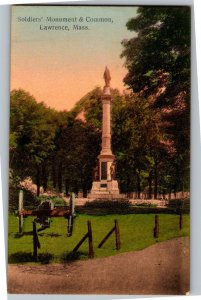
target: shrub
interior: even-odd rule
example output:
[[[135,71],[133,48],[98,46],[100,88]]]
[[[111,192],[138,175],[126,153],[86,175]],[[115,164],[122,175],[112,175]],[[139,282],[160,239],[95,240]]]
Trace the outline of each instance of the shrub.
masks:
[[[78,206],[76,207],[76,211],[81,213],[85,213],[101,215],[112,214],[117,213],[122,214],[129,213],[129,211],[131,206],[131,202],[130,204],[129,200],[123,199],[105,200],[107,199],[97,199],[95,200],[86,202],[82,207]]]
[[[41,202],[50,201],[55,205],[53,206],[67,206],[67,204],[64,200],[63,198],[57,196],[53,196],[43,195],[39,197],[38,196],[38,200]]]
[[[38,261],[42,264],[47,264],[53,259],[54,255],[50,253],[46,252],[44,253],[39,253],[38,256]]]
[[[141,207],[148,207],[155,208],[158,206],[155,204],[150,203],[146,202],[142,202],[144,203],[135,203],[134,206]]]
[[[80,259],[81,256],[83,256],[87,258],[88,256],[88,254],[84,252],[79,251],[73,252],[74,251],[67,253],[68,252],[63,253],[63,255],[61,257],[61,261],[63,262],[74,261]]]
[[[190,199],[173,199],[168,201],[167,207],[172,209],[176,213],[181,213],[179,212],[188,213],[190,212]]]
[[[85,207],[102,208],[120,208],[124,209],[125,208],[129,208],[131,204],[127,199],[114,200],[96,199],[98,200],[88,201],[84,204]]]
[[[14,253],[10,255],[8,259],[9,263],[22,263],[31,262],[35,261],[33,254],[30,252],[26,252],[20,251],[15,253]],[[42,264],[46,264],[50,262],[53,258],[53,255],[51,253],[45,252],[47,253],[39,253],[38,256],[38,260],[36,260]]]
[[[176,211],[175,210],[175,209],[168,207],[157,207],[135,206],[131,206],[125,209],[120,209],[116,208],[111,209],[105,208],[96,208],[81,206],[76,207],[76,213],[94,215],[100,215],[119,214],[174,214],[178,212]],[[188,213],[184,211],[183,211],[183,213]]]
[[[29,262],[33,261],[33,254],[30,252],[26,252],[21,251],[14,253],[10,255],[9,254],[8,261],[10,263],[18,263]]]

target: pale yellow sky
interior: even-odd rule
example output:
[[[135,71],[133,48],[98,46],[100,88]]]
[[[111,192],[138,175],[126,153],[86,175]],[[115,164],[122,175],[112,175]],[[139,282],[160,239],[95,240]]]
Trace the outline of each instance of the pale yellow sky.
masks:
[[[123,66],[124,60],[119,58],[122,51],[121,41],[125,38],[130,38],[134,36],[135,32],[129,32],[125,25],[128,20],[136,15],[137,7],[100,7],[68,6],[62,7],[56,6],[18,6],[13,8],[12,17],[11,54],[11,89],[16,89],[21,88],[27,91],[35,97],[37,101],[44,101],[48,106],[56,108],[58,110],[71,109],[78,100],[95,87],[104,85],[103,74],[106,65],[109,67],[112,79],[111,86],[121,90],[125,89],[122,80],[127,71]],[[59,18],[76,18],[76,22],[49,22],[46,17]],[[87,22],[85,18],[108,18],[112,22]],[[45,26],[67,26],[69,30],[44,30]],[[81,25],[88,26],[88,30],[73,30],[73,25]],[[24,22],[30,18],[39,18],[40,21]],[[80,22],[81,16],[84,21]]]

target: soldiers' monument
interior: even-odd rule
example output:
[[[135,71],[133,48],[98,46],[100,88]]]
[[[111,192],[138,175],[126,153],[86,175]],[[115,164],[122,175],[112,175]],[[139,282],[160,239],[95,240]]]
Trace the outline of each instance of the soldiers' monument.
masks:
[[[98,162],[96,167],[94,170],[94,179],[92,187],[91,192],[88,196],[88,198],[95,199],[102,198],[100,199],[106,198],[111,199],[120,197],[118,183],[115,179],[115,157],[112,152],[111,147],[111,104],[112,100],[110,86],[110,81],[111,79],[109,70],[106,66],[105,70],[104,75],[105,84],[101,98],[102,102],[103,109],[102,118],[102,148],[99,156],[98,157]]]

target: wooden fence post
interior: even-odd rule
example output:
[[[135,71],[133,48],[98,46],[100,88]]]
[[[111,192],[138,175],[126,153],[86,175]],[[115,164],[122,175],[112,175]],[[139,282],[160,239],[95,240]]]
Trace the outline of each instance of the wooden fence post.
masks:
[[[37,233],[36,227],[36,223],[34,221],[33,224],[33,252],[34,260],[37,261],[37,249],[40,248],[40,244]]]
[[[159,219],[158,215],[155,215],[155,226],[153,232],[154,230],[154,238],[158,238],[159,236]]]
[[[120,238],[119,227],[118,222],[119,221],[115,220],[115,230],[116,244],[116,250],[119,250],[120,248]]]
[[[89,258],[94,258],[93,241],[92,238],[92,232],[91,223],[92,222],[88,221],[88,236],[89,250]]]
[[[76,252],[85,240],[88,238],[89,251],[88,256],[90,258],[94,258],[93,242],[92,237],[92,232],[91,223],[89,220],[87,223],[88,227],[88,231],[87,232],[79,242],[74,248],[72,251],[72,252]]]

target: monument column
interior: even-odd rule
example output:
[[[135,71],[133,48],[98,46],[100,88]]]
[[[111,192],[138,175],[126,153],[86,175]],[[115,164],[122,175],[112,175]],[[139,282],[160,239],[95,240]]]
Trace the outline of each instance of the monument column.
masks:
[[[103,89],[103,92],[101,97],[102,103],[102,147],[101,152],[98,158],[99,158],[99,172],[100,180],[111,180],[111,166],[115,158],[113,154],[112,155],[111,144],[111,102],[112,100],[110,86],[110,79],[111,81],[110,73],[107,67],[106,68],[104,74],[105,85]]]
[[[102,142],[100,155],[98,157],[98,165],[95,170],[96,175],[98,170],[98,179],[95,175],[91,192],[89,196],[91,198],[100,198],[105,197],[110,198],[116,197],[119,193],[118,183],[115,179],[115,157],[112,152],[111,147],[111,104],[112,100],[110,86],[110,81],[111,79],[109,70],[106,66],[104,73],[105,86],[104,86],[101,98],[102,102]]]

